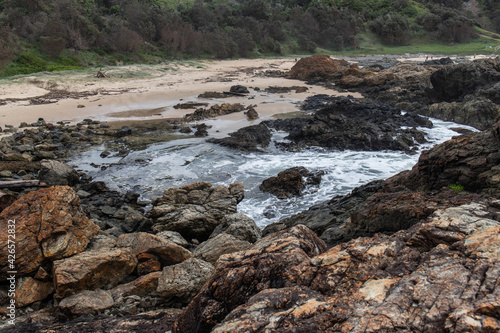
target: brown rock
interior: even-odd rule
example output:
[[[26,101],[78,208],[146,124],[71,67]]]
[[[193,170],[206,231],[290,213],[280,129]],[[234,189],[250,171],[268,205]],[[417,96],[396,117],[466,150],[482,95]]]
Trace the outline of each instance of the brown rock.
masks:
[[[253,219],[243,214],[239,213],[234,214],[226,215],[210,236],[211,239],[222,233],[230,234],[240,240],[246,241],[252,243],[254,243],[260,239],[262,232]]]
[[[52,282],[44,282],[34,279],[30,277],[24,277],[19,279],[18,279],[15,292],[16,296],[16,307],[23,307],[37,301],[43,300],[55,291]]]
[[[137,263],[136,255],[128,248],[117,249],[108,249],[88,251],[81,253],[69,258],[55,261],[53,270],[54,282],[56,289],[56,297],[61,298],[66,297],[84,289],[109,288],[115,286],[126,276],[133,272],[136,267]]]
[[[286,170],[280,172],[276,177],[272,177],[265,179],[259,187],[260,191],[271,193],[275,195],[280,199],[289,198],[293,196],[300,196],[306,184],[305,180],[299,172],[295,170]]]
[[[166,301],[174,298],[179,301],[185,303],[189,302],[199,291],[210,277],[214,269],[214,268],[211,264],[196,258],[192,258],[179,264],[165,267],[161,273],[159,278],[157,291]]]
[[[200,244],[193,253],[196,258],[202,259],[214,265],[220,256],[226,254],[249,249],[253,245],[246,241],[240,240],[229,234],[225,233],[222,233]]]
[[[114,304],[114,302],[110,291],[104,290],[85,290],[76,294],[63,299],[59,304],[60,310],[69,315],[77,316],[93,314],[97,314],[107,309],[111,308]]]
[[[169,265],[179,263],[190,258],[192,256],[190,252],[184,248],[172,242],[166,241],[158,236],[142,232],[137,232],[139,233],[124,234],[119,237],[117,241],[117,247],[125,247],[130,248],[133,254],[137,256],[141,253],[149,253],[157,256],[163,265]]]
[[[211,183],[207,182],[197,182],[193,184],[184,186],[177,189],[171,188],[164,192],[163,197],[159,198],[153,202],[153,207],[151,214],[155,221],[152,229],[155,233],[166,230],[177,231],[186,239],[191,239],[206,240],[225,215],[236,213],[237,209],[237,205],[243,198],[243,185],[238,183],[232,184],[228,187],[222,186],[212,187]]]
[[[138,275],[143,276],[141,275],[146,275],[153,272],[157,272],[161,270],[161,263],[158,261],[153,259],[149,259],[149,260],[139,263],[137,267],[137,271]]]
[[[344,60],[333,59],[326,55],[316,55],[300,59],[291,69],[288,74],[289,78],[307,81],[312,80],[323,80],[340,79],[345,71],[349,68],[348,62]]]
[[[99,228],[86,217],[80,207],[80,199],[71,187],[63,186],[58,186],[31,192],[20,198],[9,207],[0,213],[0,229],[8,230],[8,221],[15,221],[16,260],[15,267],[19,276],[35,272],[44,260],[56,260],[76,254],[84,250],[92,237],[99,232]],[[3,231],[0,235],[0,262],[1,268],[0,275],[5,278],[5,273],[8,269],[7,262],[8,233]]]
[[[158,284],[158,280],[160,276],[161,272],[157,271],[146,275],[144,275],[133,281],[126,284],[119,285],[111,290],[111,293],[114,299],[117,301],[121,298],[132,295],[144,296],[156,291]]]
[[[248,120],[254,120],[259,118],[259,115],[253,106],[248,106],[247,109],[246,115]]]
[[[296,265],[309,262],[313,256],[320,254],[326,249],[325,244],[312,232],[304,226],[298,226],[289,230],[271,235],[258,241],[252,249],[227,255],[220,258],[212,276],[192,302],[188,306],[176,323],[175,332],[209,332],[215,324],[223,320],[230,311],[243,304],[252,296],[265,289],[284,287],[291,269]]]

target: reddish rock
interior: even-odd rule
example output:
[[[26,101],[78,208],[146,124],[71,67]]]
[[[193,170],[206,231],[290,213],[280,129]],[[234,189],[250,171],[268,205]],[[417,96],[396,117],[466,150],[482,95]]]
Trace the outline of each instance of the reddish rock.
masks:
[[[326,249],[325,244],[312,232],[304,226],[298,226],[286,231],[271,235],[258,241],[253,248],[247,251],[233,253],[219,258],[218,264],[212,276],[200,292],[188,306],[177,322],[175,328],[175,332],[209,332],[214,325],[222,320],[232,310],[248,301],[250,297],[265,289],[272,288],[280,288],[286,285],[287,276],[296,265],[309,262],[313,256],[318,255]]]
[[[141,276],[146,275],[153,272],[157,272],[161,270],[161,263],[158,261],[153,259],[149,259],[149,260],[139,263],[137,267],[137,274]]]
[[[174,327],[174,332],[252,332],[256,331],[283,332],[394,332],[403,329],[410,332],[494,332],[499,329],[500,292],[497,280],[500,269],[499,233],[500,229],[498,202],[492,202],[488,205],[474,203],[437,211],[429,220],[420,222],[408,230],[402,230],[390,236],[379,234],[370,238],[359,238],[337,246],[312,258],[306,255],[297,255],[297,248],[288,246],[283,242],[291,237],[285,233],[274,234],[258,242],[255,249],[227,256],[225,260],[220,260],[213,276],[180,316]],[[278,247],[282,257],[267,261],[262,256],[273,254]],[[305,227],[300,227],[300,233],[307,233]],[[285,270],[282,261],[288,257]],[[267,241],[264,249],[258,244]]]
[[[37,301],[43,300],[55,291],[52,282],[45,282],[34,279],[30,277],[22,277],[17,282],[15,294],[16,294],[16,307],[22,307],[28,305]]]
[[[137,260],[136,256],[130,249],[126,248],[118,249],[105,249],[101,250],[87,251],[65,259],[55,261],[53,269],[54,283],[56,290],[56,297],[63,298],[85,289],[108,288],[115,286],[125,277],[133,272],[137,264]]]
[[[325,80],[340,79],[345,71],[349,68],[348,62],[344,60],[333,59],[326,55],[316,55],[300,59],[290,70],[288,74],[289,78],[307,81],[314,80],[318,81],[321,80]]]
[[[219,257],[223,255],[235,252],[249,249],[253,245],[246,241],[238,239],[232,235],[226,233],[222,233],[200,244],[193,253],[195,257],[202,259],[212,264],[215,264]]]
[[[63,299],[59,304],[61,311],[70,316],[78,316],[94,314],[94,315],[102,312],[107,309],[111,308],[114,304],[114,302],[110,291],[104,290],[86,290]]]
[[[0,229],[7,231],[9,220],[15,220],[16,261],[15,266],[19,276],[35,272],[43,261],[50,261],[74,255],[84,250],[92,237],[98,233],[99,228],[86,217],[80,206],[80,200],[72,188],[65,186],[57,186],[28,193],[17,200],[9,207],[0,212]],[[0,275],[3,279],[7,270],[8,232],[1,232],[0,237]]]
[[[147,295],[157,290],[158,284],[158,280],[160,276],[161,272],[157,271],[140,277],[133,281],[128,283],[119,285],[111,290],[111,294],[116,301],[121,298],[132,295],[143,296]]]

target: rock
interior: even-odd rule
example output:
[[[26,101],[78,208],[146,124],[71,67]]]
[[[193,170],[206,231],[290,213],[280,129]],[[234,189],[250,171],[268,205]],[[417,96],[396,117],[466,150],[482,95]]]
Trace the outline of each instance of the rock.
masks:
[[[100,313],[107,309],[111,308],[114,304],[114,302],[110,291],[104,290],[85,290],[76,294],[63,299],[59,304],[59,308],[65,313],[70,316],[93,315]]]
[[[246,127],[240,129],[235,132],[229,134],[229,137],[224,138],[220,139],[212,138],[206,141],[209,142],[219,144],[223,146],[244,151],[261,151],[270,145],[272,134],[268,127],[262,123],[259,124]]]
[[[343,74],[349,67],[348,61],[343,60],[333,59],[326,55],[315,55],[305,58],[301,58],[290,70],[288,74],[288,78],[316,82],[320,81],[337,80],[341,78]]]
[[[248,120],[254,120],[259,118],[259,115],[253,106],[248,106],[247,109],[246,115]]]
[[[105,233],[101,231],[98,234],[93,237],[89,244],[87,249],[89,250],[93,250],[110,249],[115,247],[116,245],[116,238],[112,237]]]
[[[174,109],[197,109],[199,108],[208,106],[208,103],[191,102],[188,102],[184,103],[179,103],[175,105],[174,104]]]
[[[478,87],[487,87],[497,83],[500,79],[500,56],[493,59],[482,59],[454,65],[447,66],[433,73],[430,78],[433,88],[438,97],[445,101],[449,102],[463,97],[474,92]]]
[[[0,225],[3,230],[8,230],[9,221],[15,221],[16,231],[16,268],[18,276],[29,274],[36,271],[41,264],[74,255],[84,250],[92,237],[98,233],[99,228],[85,216],[80,206],[80,200],[72,188],[65,186],[56,186],[50,188],[38,190],[26,194],[0,213]],[[0,233],[0,261],[2,265],[0,275],[4,278],[8,268],[7,264],[8,232]]]
[[[298,226],[286,231],[271,235],[258,241],[252,249],[223,256],[219,260],[213,274],[192,302],[188,305],[175,324],[174,332],[209,332],[215,325],[223,320],[232,310],[245,303],[254,295],[265,289],[285,287],[287,278],[294,266],[304,263],[310,262],[311,258],[325,251],[326,246],[316,235],[304,226]]]
[[[146,275],[141,276],[137,279],[131,282],[124,284],[119,285],[114,288],[110,290],[114,300],[117,302],[122,298],[132,295],[145,296],[155,291],[158,286],[158,282],[161,272],[157,271]]]
[[[189,243],[184,239],[180,233],[173,231],[166,230],[156,234],[156,236],[157,236],[163,239],[168,242],[172,242],[176,244],[185,248],[189,247]]]
[[[463,124],[468,124],[478,129],[483,130],[489,129],[500,117],[500,106],[489,99],[482,97],[466,97],[462,102],[443,102],[430,105],[422,114],[431,117],[435,117],[447,121],[451,121]]]
[[[243,214],[239,213],[224,216],[221,222],[214,230],[210,236],[210,238],[213,238],[220,234],[224,233],[229,234],[235,237],[240,240],[252,243],[254,243],[261,238],[261,231],[253,219]]]
[[[443,58],[431,60],[427,60],[422,63],[423,65],[442,66],[446,65],[450,65],[454,64],[453,60],[452,60],[448,57],[444,58]]]
[[[30,277],[21,277],[17,282],[15,292],[16,307],[23,307],[32,303],[46,299],[50,295],[54,292],[54,288],[52,282],[46,282],[40,281]]]
[[[137,274],[140,276],[148,275],[148,274],[161,271],[162,264],[157,260],[153,259],[150,259],[139,263],[137,267]]]
[[[282,272],[282,261],[269,259],[270,266],[256,265],[252,266],[249,253],[256,257],[255,250],[225,256],[226,262],[220,260],[212,277],[179,317],[174,326],[174,332],[253,332],[257,326],[261,331],[288,332],[292,329],[303,332],[394,332],[401,328],[413,332],[473,332],[496,331],[500,326],[497,314],[499,301],[497,279],[500,269],[498,249],[500,222],[489,218],[498,214],[498,209],[490,205],[475,203],[438,211],[429,220],[420,222],[408,230],[402,230],[390,236],[379,234],[369,238],[359,238],[332,248],[328,251],[312,257],[288,254],[287,273],[265,285],[263,278],[269,272]],[[282,239],[274,239],[274,248],[286,253],[292,249],[280,247]],[[267,249],[267,254],[278,254]]]
[[[85,289],[94,289],[101,288],[108,289],[115,286],[121,282],[125,277],[133,272],[138,262],[136,257],[129,248],[115,248],[113,249],[106,249],[86,251],[69,258],[55,261],[53,267],[54,282],[57,298],[64,298]]]
[[[195,126],[196,130],[197,131],[193,134],[197,137],[203,137],[208,136],[208,132],[209,126],[203,123],[204,124],[199,124]]]
[[[184,303],[188,303],[199,291],[210,277],[214,269],[212,265],[202,260],[196,258],[192,258],[179,264],[165,267],[161,273],[159,278],[157,291],[165,300],[175,299]]]
[[[157,256],[163,265],[170,265],[179,263],[188,259],[192,256],[189,251],[173,242],[167,241],[155,235],[142,232],[137,232],[139,233],[124,234],[119,237],[117,241],[117,247],[126,247],[130,249],[135,256],[139,255],[141,253],[149,253]]]
[[[240,85],[233,85],[235,86],[231,86],[230,91],[231,93],[244,94],[248,94],[249,92],[247,88],[247,87]]]
[[[163,197],[156,199],[153,203],[153,208],[150,213],[154,220],[154,224],[152,228],[155,233],[166,230],[177,231],[186,239],[193,239],[206,240],[225,215],[232,214],[237,212],[237,204],[244,198],[243,185],[238,183],[230,184],[229,187],[222,186],[212,187],[211,183],[207,182],[197,182],[193,184],[184,186],[177,189],[171,188],[164,192]]]
[[[357,87],[368,87],[385,85],[391,81],[396,80],[396,76],[390,72],[383,72],[375,73],[371,71],[367,70],[361,69],[356,64],[351,66],[348,70],[344,72],[342,79],[340,81],[340,86],[347,89]]]
[[[38,179],[42,182],[44,182],[50,185],[68,185],[73,186],[79,182],[79,177],[77,172],[73,168],[68,165],[58,161],[52,160],[42,160],[41,163],[41,168],[38,175]]]
[[[198,246],[194,252],[193,255],[197,258],[201,259],[214,265],[220,256],[226,254],[249,249],[252,244],[246,241],[240,240],[233,236],[226,233],[222,233],[209,239]]]
[[[280,119],[264,122],[271,128],[290,132],[286,139],[293,141],[289,143],[279,143],[278,146],[289,149],[296,150],[302,147],[317,146],[338,150],[345,150],[343,149],[370,151],[381,150],[400,150],[410,153],[415,147],[416,142],[422,143],[426,141],[424,133],[412,127],[423,126],[432,127],[432,123],[422,117],[412,113],[402,114],[400,109],[366,100],[358,100],[353,98],[317,95],[307,99],[303,109],[308,110],[317,110],[311,118]]]
[[[302,167],[295,167],[280,172],[276,177],[272,177],[265,179],[259,187],[260,190],[264,192],[268,192],[275,195],[281,199],[289,198],[293,196],[301,196],[306,186],[306,181],[303,176],[314,176],[308,170]],[[317,177],[316,182],[318,186],[322,175],[318,175],[319,179]]]
[[[221,116],[226,115],[231,113],[240,112],[244,110],[244,106],[239,103],[229,104],[231,103],[224,103],[220,105],[216,104],[207,109],[199,108],[194,113],[190,114],[186,114],[184,117],[184,121],[189,122],[202,120],[208,118],[212,118]]]

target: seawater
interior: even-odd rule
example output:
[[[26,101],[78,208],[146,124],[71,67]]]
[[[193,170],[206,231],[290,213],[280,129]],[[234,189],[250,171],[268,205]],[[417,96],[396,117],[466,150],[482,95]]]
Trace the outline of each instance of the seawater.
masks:
[[[140,194],[142,199],[153,199],[161,196],[166,189],[189,184],[198,181],[208,181],[216,185],[228,185],[235,182],[243,182],[245,190],[245,198],[238,206],[238,211],[252,217],[260,227],[307,209],[314,204],[330,199],[335,196],[347,194],[356,187],[378,179],[384,179],[410,168],[416,163],[420,154],[409,155],[401,152],[389,151],[368,152],[348,151],[330,151],[323,149],[313,148],[298,152],[289,152],[278,149],[272,145],[263,153],[250,153],[233,150],[205,142],[205,138],[186,138],[153,145],[143,150],[130,152],[126,157],[113,157],[101,158],[102,147],[85,152],[73,157],[70,164],[87,173],[97,181],[104,181],[112,189],[124,192],[132,190]],[[288,199],[278,199],[274,196],[260,191],[259,186],[264,179],[275,176],[281,171],[294,166],[303,166],[312,171],[321,170],[325,172],[319,187],[309,187],[302,196]],[[429,142],[419,147],[419,153],[458,134],[450,128],[457,127],[475,129],[454,123],[431,119],[434,124],[432,129],[422,128]],[[273,139],[279,141],[283,140],[287,133],[275,132]],[[95,164],[106,168],[96,168]]]

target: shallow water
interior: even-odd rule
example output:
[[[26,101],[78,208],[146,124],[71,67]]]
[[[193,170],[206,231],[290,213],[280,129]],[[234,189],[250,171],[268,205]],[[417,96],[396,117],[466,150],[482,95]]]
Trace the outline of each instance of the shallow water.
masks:
[[[252,217],[256,222],[261,227],[306,209],[314,204],[331,198],[336,195],[345,195],[356,187],[377,179],[385,179],[401,171],[409,169],[417,162],[419,154],[408,155],[401,152],[387,151],[378,152],[328,151],[321,149],[311,149],[298,153],[284,152],[272,146],[263,153],[246,153],[228,149],[214,144],[206,143],[204,138],[187,138],[159,144],[155,144],[144,150],[131,152],[127,157],[111,157],[103,158],[99,156],[104,147],[85,152],[73,158],[69,163],[90,174],[96,180],[105,181],[111,189],[122,191],[133,190],[141,194],[142,199],[150,199],[161,196],[163,191],[171,187],[178,187],[202,180],[211,182],[215,185],[228,185],[234,182],[242,182],[245,188],[245,198],[238,206],[238,211]],[[269,194],[260,192],[259,186],[264,179],[277,175],[281,171],[294,166],[303,166],[312,171],[322,169],[325,173],[320,186],[308,188],[304,196],[281,200]],[[427,149],[456,135],[451,127],[472,128],[454,123],[432,119],[435,128],[429,129],[423,128],[430,143],[420,146],[420,150]],[[282,140],[286,133],[275,132],[274,140]],[[109,166],[104,170],[91,166],[91,162],[100,166]]]

